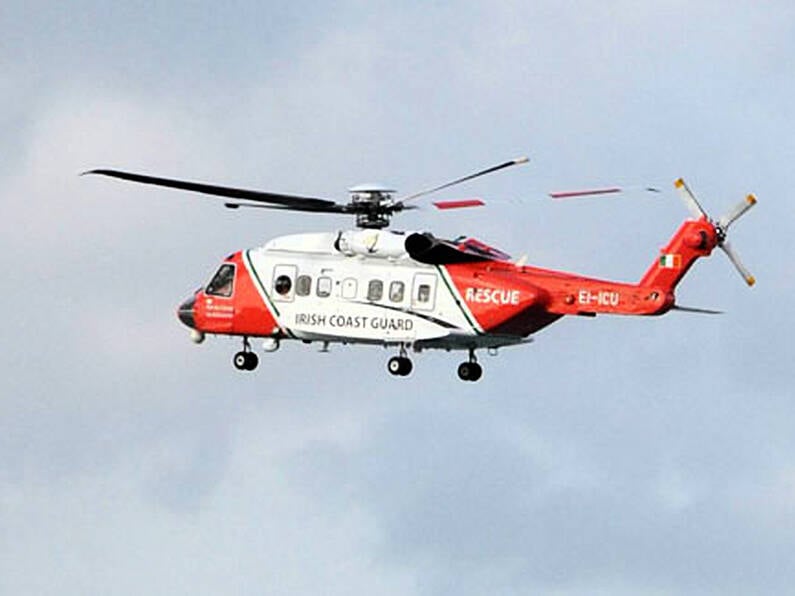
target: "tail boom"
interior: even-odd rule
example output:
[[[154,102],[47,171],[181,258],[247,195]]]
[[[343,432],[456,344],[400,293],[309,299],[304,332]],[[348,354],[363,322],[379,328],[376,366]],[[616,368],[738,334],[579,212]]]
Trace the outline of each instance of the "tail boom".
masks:
[[[716,228],[705,216],[697,220],[689,220],[684,222],[665,247],[661,249],[659,257],[653,262],[640,281],[639,286],[658,288],[665,292],[672,292],[693,264],[699,258],[709,256],[714,248],[718,245],[718,236]]]

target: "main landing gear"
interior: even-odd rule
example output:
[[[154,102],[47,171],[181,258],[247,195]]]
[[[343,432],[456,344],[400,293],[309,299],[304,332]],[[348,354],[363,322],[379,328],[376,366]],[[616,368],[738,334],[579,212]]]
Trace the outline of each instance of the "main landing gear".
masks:
[[[404,345],[401,345],[400,350],[400,355],[389,359],[387,365],[387,369],[392,375],[399,376],[406,376],[410,374],[413,368],[411,360],[407,357],[407,353]]]
[[[252,352],[248,338],[243,338],[243,350],[235,354],[233,358],[233,364],[238,370],[247,371],[253,371],[258,365],[259,359],[256,353]]]
[[[469,381],[474,382],[480,379],[482,375],[482,367],[478,363],[473,349],[469,349],[469,360],[460,364],[457,370],[458,377],[463,381]]]
[[[483,371],[482,367],[477,361],[474,348],[470,348],[468,361],[462,363],[458,366],[457,373],[459,378],[463,381],[469,381],[473,382],[477,381],[482,377]],[[408,376],[411,372],[413,368],[412,362],[407,356],[406,345],[400,345],[400,354],[389,359],[387,363],[387,369],[389,373],[395,376]]]

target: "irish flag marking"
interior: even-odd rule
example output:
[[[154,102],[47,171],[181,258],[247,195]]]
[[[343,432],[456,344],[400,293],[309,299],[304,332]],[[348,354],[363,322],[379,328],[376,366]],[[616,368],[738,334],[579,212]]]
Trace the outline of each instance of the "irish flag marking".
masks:
[[[682,265],[682,259],[681,254],[661,254],[659,264],[661,268],[674,269],[680,269]]]

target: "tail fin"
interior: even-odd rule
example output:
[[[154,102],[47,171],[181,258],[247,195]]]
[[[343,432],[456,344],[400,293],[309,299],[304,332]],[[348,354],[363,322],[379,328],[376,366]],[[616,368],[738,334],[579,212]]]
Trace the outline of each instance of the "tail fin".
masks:
[[[717,243],[717,233],[715,227],[705,218],[685,221],[673,236],[667,245],[662,249],[658,258],[653,262],[640,281],[640,286],[651,286],[669,291],[673,290],[697,259],[701,257],[709,256]]]
[[[710,255],[715,246],[720,248],[729,258],[749,286],[755,284],[755,279],[740,261],[736,253],[726,241],[726,237],[729,226],[758,202],[753,194],[749,194],[725,216],[716,221],[710,219],[683,180],[679,178],[675,183],[686,206],[697,219],[685,221],[644,275],[640,282],[640,286],[653,286],[671,292],[698,258]]]

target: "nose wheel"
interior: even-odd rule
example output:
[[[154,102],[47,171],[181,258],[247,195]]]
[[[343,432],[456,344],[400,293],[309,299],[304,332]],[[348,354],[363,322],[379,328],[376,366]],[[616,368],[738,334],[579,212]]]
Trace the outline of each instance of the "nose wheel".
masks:
[[[253,371],[258,365],[259,359],[256,353],[252,352],[249,343],[248,338],[244,338],[243,343],[243,350],[236,353],[233,358],[233,364],[236,369],[243,371]]]
[[[482,377],[482,367],[478,363],[475,355],[474,350],[470,349],[469,356],[469,360],[460,364],[457,370],[458,377],[463,381],[469,381],[474,382],[478,380]]]
[[[387,369],[392,375],[399,376],[408,376],[411,372],[413,368],[413,362],[407,357],[405,347],[401,346],[400,351],[400,355],[390,358],[387,363]]]

